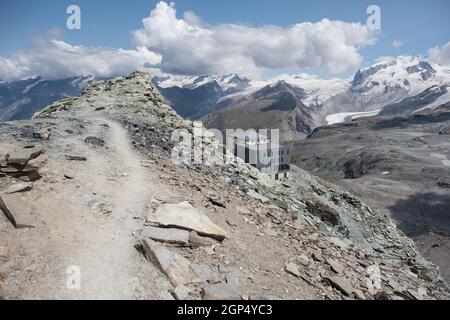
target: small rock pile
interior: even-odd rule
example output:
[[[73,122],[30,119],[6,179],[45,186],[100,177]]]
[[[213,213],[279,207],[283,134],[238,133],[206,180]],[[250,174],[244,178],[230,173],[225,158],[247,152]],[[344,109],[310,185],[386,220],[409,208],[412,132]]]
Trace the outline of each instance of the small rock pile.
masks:
[[[8,182],[6,186],[0,193],[0,209],[16,228],[33,228],[34,224],[30,207],[16,194],[23,192],[30,191],[33,187],[32,181],[38,180],[41,176],[39,170],[46,164],[47,158],[43,145],[30,145],[22,146],[2,145],[0,148],[0,176],[21,180],[21,182],[15,183]]]
[[[47,157],[45,153],[45,148],[41,145],[27,145],[22,147],[16,146],[0,146],[0,175],[6,176],[6,175],[17,178],[23,181],[31,181],[38,180],[40,177],[39,170],[44,166],[47,161]]]

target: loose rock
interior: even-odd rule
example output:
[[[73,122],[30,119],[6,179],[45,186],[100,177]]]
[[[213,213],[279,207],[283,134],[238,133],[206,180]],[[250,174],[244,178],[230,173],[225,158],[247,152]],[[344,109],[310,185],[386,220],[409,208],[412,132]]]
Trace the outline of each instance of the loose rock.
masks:
[[[239,291],[233,286],[232,285],[223,283],[219,283],[219,284],[210,285],[206,286],[203,290],[203,300],[241,300],[241,296]]]
[[[341,275],[345,274],[344,273],[344,267],[340,263],[335,260],[331,259],[328,259],[327,262],[329,266],[330,266],[333,271]]]
[[[353,293],[353,289],[351,284],[349,280],[347,278],[336,276],[331,276],[331,277],[323,278],[328,282],[334,287],[343,293],[344,295],[349,296]]]
[[[163,242],[185,246],[189,246],[189,232],[185,230],[170,228],[160,228],[149,226],[144,229],[142,233],[142,237],[151,239],[156,241]]]
[[[176,300],[185,300],[189,298],[189,294],[190,292],[189,288],[184,285],[178,285],[172,292],[172,294]]]
[[[211,267],[205,264],[194,264],[193,263],[192,268],[194,272],[202,282],[217,283],[222,281],[222,277],[221,277],[218,272],[216,267],[216,271]]]
[[[35,145],[37,146],[33,146],[21,148],[14,148],[14,149],[7,152],[7,163],[11,165],[15,165],[24,166],[31,160],[36,158],[44,152],[44,147],[41,145]]]
[[[189,202],[184,202],[177,204],[163,204],[148,218],[148,222],[159,226],[170,227],[175,227],[189,230],[197,232],[200,235],[214,238],[220,241],[224,240],[227,236],[226,232],[215,224],[205,215],[198,209],[189,204]]]
[[[83,156],[77,156],[67,155],[65,156],[67,160],[72,161],[87,161],[87,158]]]
[[[295,263],[289,262],[291,263],[287,263],[285,267],[286,272],[287,272],[297,277],[300,277],[301,274],[299,270],[297,265]]]
[[[156,265],[169,279],[174,286],[177,286],[190,283],[194,277],[193,271],[192,271],[190,263],[187,259],[177,254],[172,252],[164,247],[158,244],[154,241],[149,239],[143,239],[142,243],[147,259]]]
[[[18,193],[23,192],[29,191],[33,188],[33,184],[31,183],[18,183],[16,184],[15,184],[6,189],[5,193],[8,194]]]
[[[0,194],[0,208],[16,228],[33,228],[34,226],[31,211],[29,207],[18,197],[12,194]]]
[[[226,205],[224,200],[219,198],[220,197],[212,196],[208,198],[210,202],[214,205],[215,205],[219,207],[226,208]]]
[[[199,236],[195,231],[191,231],[189,234],[189,242],[191,246],[193,249],[198,248],[203,246],[208,247],[209,247],[216,244],[217,242],[211,238]]]
[[[247,193],[247,195],[257,200],[261,201],[261,203],[267,203],[271,201],[266,197],[260,194],[253,190],[249,190]]]

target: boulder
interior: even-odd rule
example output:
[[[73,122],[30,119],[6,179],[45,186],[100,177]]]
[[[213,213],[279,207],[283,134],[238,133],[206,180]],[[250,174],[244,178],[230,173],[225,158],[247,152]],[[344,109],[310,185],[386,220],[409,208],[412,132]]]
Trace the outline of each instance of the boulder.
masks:
[[[191,283],[195,276],[191,268],[190,262],[185,258],[169,250],[163,246],[150,239],[143,239],[141,242],[143,246],[147,259],[158,267],[169,279],[175,287],[186,284]]]
[[[151,239],[160,242],[164,242],[177,245],[184,246],[189,246],[189,232],[185,230],[170,228],[160,228],[149,226],[144,229],[142,233],[142,237]]]
[[[222,241],[227,237],[227,233],[215,224],[204,214],[198,209],[189,204],[189,201],[176,204],[163,204],[153,213],[149,215],[148,222],[158,226],[179,228],[193,231],[202,236],[207,236]]]
[[[34,228],[33,220],[30,208],[23,202],[20,198],[13,194],[0,194],[0,208],[8,218],[12,222],[16,228]]]

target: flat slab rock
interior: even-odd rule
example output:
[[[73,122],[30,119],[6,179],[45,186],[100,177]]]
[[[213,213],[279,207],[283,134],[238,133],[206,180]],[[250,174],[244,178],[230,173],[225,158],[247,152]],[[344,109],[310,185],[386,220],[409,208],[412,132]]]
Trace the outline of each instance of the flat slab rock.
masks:
[[[191,268],[190,262],[185,258],[169,250],[151,239],[143,239],[142,242],[147,259],[156,265],[169,279],[175,287],[186,284],[191,283],[194,279],[196,277]]]
[[[291,263],[286,263],[285,268],[286,272],[287,272],[297,277],[300,277],[301,274],[299,270],[297,265],[295,263],[289,262]]]
[[[45,151],[43,146],[41,145],[37,145],[33,146],[20,148],[16,147],[12,149],[7,151],[6,159],[7,159],[8,164],[25,165],[28,161],[38,157],[40,155]]]
[[[241,295],[239,291],[235,286],[225,283],[218,283],[220,284],[208,285],[203,289],[203,300],[241,300]]]
[[[217,244],[216,240],[212,239],[213,238],[199,236],[195,231],[191,231],[189,234],[189,242],[191,247],[195,249],[195,248],[204,247],[202,246],[208,247],[209,245],[209,247],[214,245]]]
[[[11,194],[16,193],[29,191],[33,188],[33,184],[32,183],[28,183],[24,182],[22,183],[20,183],[14,184],[8,187],[5,191],[6,194]]]
[[[0,280],[0,300],[4,300],[6,295],[5,292],[5,290],[4,290],[2,282]]]
[[[14,225],[17,228],[34,228],[32,213],[31,215],[31,209],[25,204],[26,203],[14,194],[0,194],[0,209]]]
[[[260,194],[253,190],[248,190],[247,195],[250,196],[250,197],[260,201],[262,204],[270,202],[270,199]]]
[[[154,225],[166,227],[174,227],[196,232],[202,236],[207,236],[222,241],[227,237],[227,233],[213,222],[200,210],[194,207],[188,202],[183,202],[176,204],[163,204],[153,213],[148,217],[147,221]]]
[[[347,278],[338,276],[331,276],[324,279],[327,281],[334,287],[340,291],[345,295],[347,296],[351,296],[353,292],[353,288],[350,282]]]
[[[164,242],[178,245],[183,246],[190,246],[189,240],[190,236],[189,231],[180,229],[170,228],[161,228],[150,226],[144,228],[142,233],[142,237],[151,239],[160,242]]]
[[[176,300],[187,300],[189,297],[190,289],[187,287],[183,285],[178,285],[172,292],[172,294]]]

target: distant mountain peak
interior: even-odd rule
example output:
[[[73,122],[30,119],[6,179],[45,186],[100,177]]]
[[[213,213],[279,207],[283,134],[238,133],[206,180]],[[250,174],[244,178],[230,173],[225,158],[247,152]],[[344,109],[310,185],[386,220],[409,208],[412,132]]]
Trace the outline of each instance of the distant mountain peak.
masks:
[[[450,80],[447,74],[443,73],[438,66],[434,66],[422,56],[400,56],[393,58],[387,58],[369,67],[358,70],[355,75],[352,82],[352,91],[363,93],[370,92],[386,92],[393,88],[399,88],[406,91],[410,95],[416,95],[433,85],[439,85]]]

